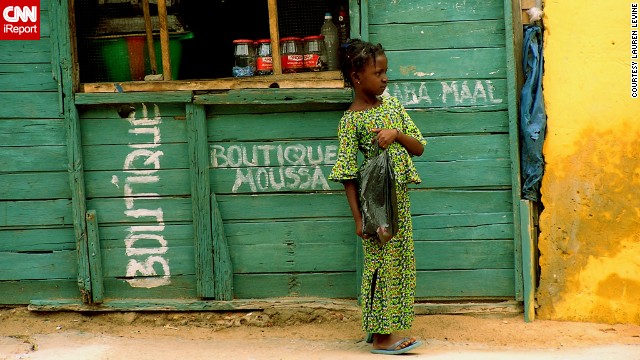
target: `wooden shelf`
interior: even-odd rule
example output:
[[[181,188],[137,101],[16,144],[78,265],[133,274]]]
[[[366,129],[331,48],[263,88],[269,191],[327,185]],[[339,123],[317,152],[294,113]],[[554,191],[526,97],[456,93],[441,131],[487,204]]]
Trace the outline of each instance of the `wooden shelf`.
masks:
[[[185,91],[213,91],[237,89],[262,89],[271,88],[294,89],[340,89],[345,87],[341,73],[337,71],[327,71],[323,72],[314,72],[246,77],[242,78],[228,78],[193,80],[151,81],[109,82],[80,84],[79,93],[117,93],[140,92]]]

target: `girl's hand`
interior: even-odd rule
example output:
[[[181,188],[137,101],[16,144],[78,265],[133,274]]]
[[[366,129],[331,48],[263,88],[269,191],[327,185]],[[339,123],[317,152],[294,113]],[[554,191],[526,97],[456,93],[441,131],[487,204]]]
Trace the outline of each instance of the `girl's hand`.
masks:
[[[377,134],[376,136],[379,146],[385,149],[394,142],[395,142],[399,134],[398,130],[394,129],[382,129],[376,128],[371,131]]]
[[[367,239],[366,238],[363,233],[363,224],[361,219],[357,219],[355,222],[356,226],[356,235],[363,239]]]

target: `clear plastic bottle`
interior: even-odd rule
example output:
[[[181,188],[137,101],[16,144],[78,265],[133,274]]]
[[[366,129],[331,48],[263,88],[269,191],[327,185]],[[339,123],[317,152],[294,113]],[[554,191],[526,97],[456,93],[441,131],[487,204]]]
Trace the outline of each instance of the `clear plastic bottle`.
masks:
[[[336,26],[333,22],[331,13],[326,13],[324,18],[324,22],[321,28],[321,33],[324,37],[325,44],[327,57],[328,70],[338,70],[338,49],[339,43],[338,34],[338,30]]]
[[[253,76],[255,71],[255,49],[253,40],[243,39],[238,39],[233,41],[235,62],[232,71],[233,76],[236,77]]]

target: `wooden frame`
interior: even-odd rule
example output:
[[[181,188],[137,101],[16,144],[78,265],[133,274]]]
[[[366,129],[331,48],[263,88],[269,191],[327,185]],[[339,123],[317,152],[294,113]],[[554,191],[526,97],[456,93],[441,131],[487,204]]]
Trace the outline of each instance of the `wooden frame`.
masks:
[[[181,91],[216,91],[238,89],[296,88],[301,89],[344,89],[345,84],[340,71],[327,71],[315,73],[282,74],[280,51],[277,0],[268,0],[269,27],[272,50],[273,68],[273,75],[267,75],[242,78],[225,78],[190,80],[171,80],[171,69],[168,48],[163,50],[162,58],[163,62],[163,73],[168,75],[168,80],[84,83],[80,83],[78,73],[79,65],[76,51],[74,55],[74,92],[83,93],[121,93],[144,92]],[[75,19],[74,0],[70,1],[69,27],[72,37],[75,37]],[[161,27],[161,36],[166,37],[161,42],[163,46],[168,46],[168,36]],[[349,0],[352,12],[359,3]],[[163,11],[167,9],[158,9]]]

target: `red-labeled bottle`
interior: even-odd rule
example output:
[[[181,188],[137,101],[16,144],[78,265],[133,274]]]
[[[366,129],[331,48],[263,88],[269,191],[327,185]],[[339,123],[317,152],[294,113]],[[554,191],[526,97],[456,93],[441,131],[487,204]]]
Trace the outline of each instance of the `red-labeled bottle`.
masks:
[[[304,71],[304,62],[303,43],[301,38],[295,37],[286,37],[281,39],[281,55],[282,73],[295,73]]]
[[[320,35],[316,35],[314,36],[308,36],[304,38],[304,66],[306,71],[311,71],[315,72],[327,70],[327,63],[326,50],[324,42],[324,36]]]
[[[272,52],[270,39],[262,39],[257,41],[257,48],[256,71],[256,75],[268,75],[273,73],[273,69]]]

